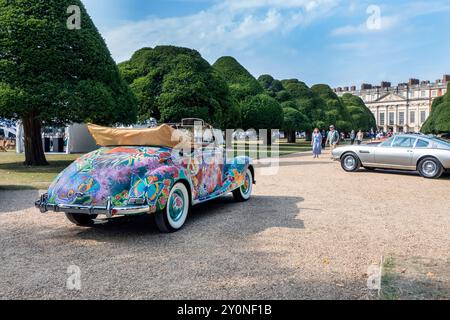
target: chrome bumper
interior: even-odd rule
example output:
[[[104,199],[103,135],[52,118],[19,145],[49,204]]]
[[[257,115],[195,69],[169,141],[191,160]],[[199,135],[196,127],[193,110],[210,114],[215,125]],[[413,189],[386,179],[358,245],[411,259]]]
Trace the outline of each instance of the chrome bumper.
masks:
[[[39,200],[35,202],[35,207],[39,209],[41,213],[45,213],[49,211],[57,212],[70,213],[75,213],[91,215],[106,215],[107,218],[111,218],[117,216],[135,215],[140,214],[150,213],[150,207],[147,205],[138,206],[120,207],[114,207],[110,198],[109,198],[106,206],[92,206],[70,205],[65,205],[59,204],[57,205],[48,203],[48,194],[43,194]]]

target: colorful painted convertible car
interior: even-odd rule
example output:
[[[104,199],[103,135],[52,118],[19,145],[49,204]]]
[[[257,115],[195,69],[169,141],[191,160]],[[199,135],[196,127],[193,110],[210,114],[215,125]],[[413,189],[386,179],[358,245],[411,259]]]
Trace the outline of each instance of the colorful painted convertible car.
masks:
[[[166,124],[156,129],[150,129],[146,131],[110,129],[94,126],[89,127],[101,148],[78,159],[59,175],[52,184],[47,192],[35,204],[43,213],[49,211],[64,212],[70,221],[80,226],[91,226],[99,215],[105,215],[107,219],[119,216],[137,215],[154,213],[158,228],[163,232],[173,232],[182,228],[185,223],[190,207],[232,192],[237,201],[247,201],[251,196],[254,180],[254,168],[249,157],[237,157],[228,162],[223,148],[217,143],[209,141],[191,148],[188,152],[179,152],[170,140],[169,134],[173,135],[174,129]],[[158,145],[143,145],[142,139]],[[138,141],[140,146],[133,145]]]

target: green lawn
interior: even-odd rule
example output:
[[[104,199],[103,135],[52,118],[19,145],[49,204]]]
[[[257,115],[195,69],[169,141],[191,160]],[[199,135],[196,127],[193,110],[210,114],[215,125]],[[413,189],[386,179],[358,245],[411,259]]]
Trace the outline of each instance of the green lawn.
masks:
[[[56,176],[73,161],[80,156],[75,154],[71,155],[47,155],[47,159],[51,165],[44,167],[25,167],[22,163],[24,160],[24,155],[13,152],[8,152],[6,153],[0,153],[0,189],[47,189]]]
[[[278,151],[280,156],[288,155],[294,153],[312,151],[311,143],[304,140],[299,140],[294,144],[289,143],[285,140],[280,140],[280,142],[272,147],[267,147],[267,157],[272,157],[272,149],[276,154],[276,149],[278,146]],[[239,152],[239,156],[245,153],[245,155],[250,155],[249,152],[250,147],[254,147],[256,143],[235,142],[233,146],[235,153]],[[261,152],[259,146],[262,144],[257,144],[258,148],[258,159],[265,157]]]
[[[0,153],[0,190],[35,189],[47,189],[56,176],[72,162],[80,156],[79,154],[63,155],[47,155],[47,159],[50,165],[45,167],[26,167],[21,164],[24,160],[24,155],[13,152]],[[310,151],[311,149],[310,142],[300,141],[295,144],[289,144],[282,140],[279,145],[279,152],[280,156],[286,155],[299,152]],[[239,155],[249,155],[249,144],[245,143],[237,143],[233,145],[236,155],[239,150]],[[268,148],[268,157],[272,156],[271,148]],[[258,158],[263,158],[264,154],[258,154]]]

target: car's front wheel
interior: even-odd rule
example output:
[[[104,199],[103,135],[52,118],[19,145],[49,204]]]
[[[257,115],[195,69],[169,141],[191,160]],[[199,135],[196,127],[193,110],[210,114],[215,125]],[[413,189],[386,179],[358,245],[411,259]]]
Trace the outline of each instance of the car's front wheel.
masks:
[[[190,206],[189,193],[186,187],[183,183],[178,183],[173,186],[169,195],[168,201],[165,209],[161,211],[156,213],[155,219],[157,226],[161,232],[168,233],[175,232],[181,229],[184,225],[187,219],[189,211]]]
[[[250,199],[252,194],[253,188],[253,175],[251,170],[247,169],[245,176],[244,184],[239,188],[233,191],[233,195],[236,201],[240,202],[244,202]]]
[[[359,158],[354,154],[350,153],[344,155],[341,160],[341,165],[343,169],[347,172],[354,172],[358,170],[361,166],[361,164]]]
[[[437,159],[429,157],[427,157],[420,161],[419,165],[418,166],[418,170],[422,177],[430,179],[437,179],[441,177],[444,171],[444,170],[441,164]]]
[[[97,215],[92,215],[76,213],[66,213],[65,215],[69,221],[78,226],[87,227],[93,226],[95,222],[94,220],[97,218]]]

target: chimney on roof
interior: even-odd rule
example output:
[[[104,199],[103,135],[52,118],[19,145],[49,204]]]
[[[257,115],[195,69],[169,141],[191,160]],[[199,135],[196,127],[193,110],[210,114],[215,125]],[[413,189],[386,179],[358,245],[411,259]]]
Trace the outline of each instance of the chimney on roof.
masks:
[[[420,83],[419,79],[411,78],[410,80],[409,78],[408,84],[411,86],[415,85],[419,85]]]
[[[363,84],[362,83],[361,88],[362,90],[366,90],[371,89],[373,88],[371,84],[365,84],[367,83]]]
[[[381,83],[381,88],[390,88],[391,86],[391,82],[383,81]]]
[[[444,75],[443,78],[443,83],[445,83],[450,82],[450,75]]]
[[[342,89],[346,92],[350,91],[349,90],[349,87],[347,86]]]
[[[351,86],[351,90],[352,92],[356,91],[356,86]]]

